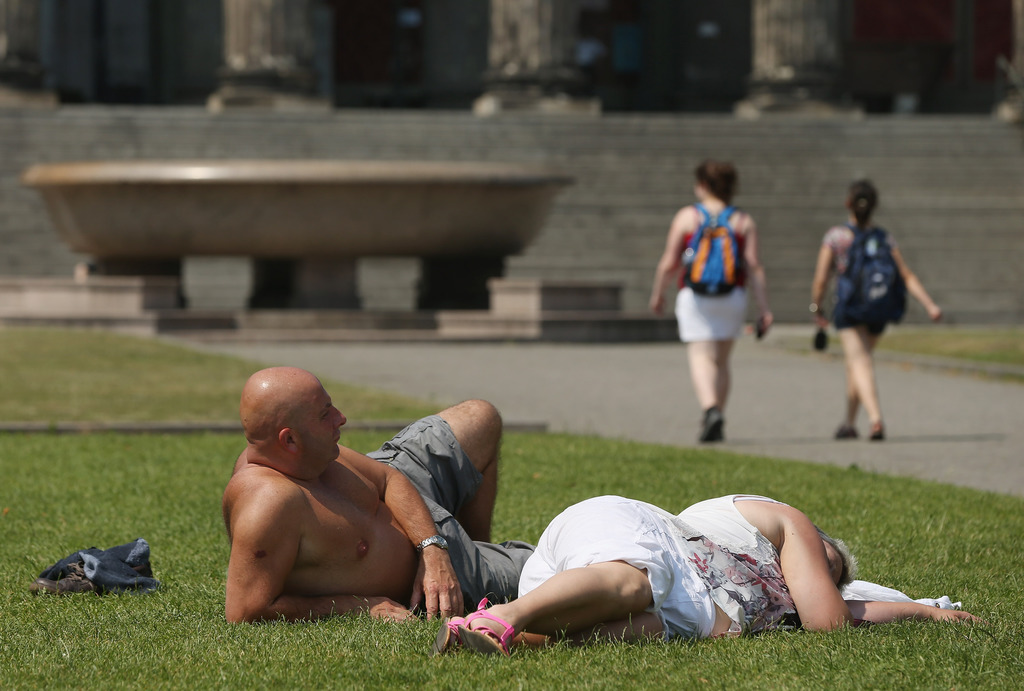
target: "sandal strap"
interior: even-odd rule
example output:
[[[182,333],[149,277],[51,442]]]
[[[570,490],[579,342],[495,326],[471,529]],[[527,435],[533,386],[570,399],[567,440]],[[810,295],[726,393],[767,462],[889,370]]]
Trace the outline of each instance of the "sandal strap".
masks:
[[[516,634],[513,626],[507,622],[492,614],[487,609],[479,609],[466,617],[461,625],[468,630],[484,634],[496,640],[506,654],[509,653],[509,643]],[[487,627],[482,627],[478,629],[470,629],[470,623],[477,619],[485,619],[504,627],[504,631],[500,634]]]
[[[485,597],[477,604],[477,610],[466,617],[453,616],[448,618],[446,622],[447,627],[458,637],[458,628],[461,626],[467,626],[469,619],[477,612],[484,610],[489,603],[488,599]]]

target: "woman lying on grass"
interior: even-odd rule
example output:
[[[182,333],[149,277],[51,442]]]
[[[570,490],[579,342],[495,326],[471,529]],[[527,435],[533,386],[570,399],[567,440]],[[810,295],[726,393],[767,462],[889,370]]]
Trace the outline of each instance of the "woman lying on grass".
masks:
[[[486,600],[476,612],[444,621],[432,650],[437,654],[460,644],[476,652],[509,654],[510,644],[542,645],[551,637],[565,636],[581,643],[599,636],[629,640],[659,637],[701,638],[737,635],[797,624],[808,630],[831,630],[842,626],[910,619],[978,621],[969,613],[910,602],[844,601],[839,588],[853,580],[856,564],[843,544],[820,531],[801,511],[764,496],[732,495],[700,502],[675,516],[651,504],[615,496],[596,497],[567,508],[548,525],[522,573],[518,600],[486,608]]]

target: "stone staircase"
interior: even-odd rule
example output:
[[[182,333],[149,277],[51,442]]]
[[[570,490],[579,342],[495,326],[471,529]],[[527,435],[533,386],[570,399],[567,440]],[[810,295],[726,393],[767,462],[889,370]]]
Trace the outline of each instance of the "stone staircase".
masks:
[[[736,202],[758,221],[773,310],[779,322],[806,322],[810,282],[821,236],[829,225],[845,220],[842,205],[847,184],[857,177],[871,177],[882,194],[876,221],[893,231],[905,256],[953,323],[1020,323],[1024,317],[1024,231],[1024,143],[1019,130],[986,117],[870,117],[861,120],[776,117],[752,121],[709,115],[507,116],[483,119],[459,111],[338,111],[330,113],[233,113],[212,115],[198,109],[79,107],[51,111],[0,110],[0,247],[0,276],[70,276],[77,258],[60,245],[36,193],[19,185],[19,173],[31,163],[76,160],[170,158],[282,158],[465,160],[542,163],[576,177],[576,183],[560,195],[541,237],[523,254],[507,261],[507,277],[622,284],[621,308],[633,317],[645,311],[653,272],[673,213],[692,198],[692,170],[703,157],[733,160],[741,174]],[[924,321],[923,311],[913,302],[906,321]]]

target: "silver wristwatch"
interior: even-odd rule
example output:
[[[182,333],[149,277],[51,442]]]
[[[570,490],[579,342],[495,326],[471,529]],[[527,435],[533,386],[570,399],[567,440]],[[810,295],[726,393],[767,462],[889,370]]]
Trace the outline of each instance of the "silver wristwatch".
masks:
[[[425,539],[417,545],[417,551],[421,552],[430,545],[435,545],[445,550],[448,550],[448,543],[441,535],[437,534]]]

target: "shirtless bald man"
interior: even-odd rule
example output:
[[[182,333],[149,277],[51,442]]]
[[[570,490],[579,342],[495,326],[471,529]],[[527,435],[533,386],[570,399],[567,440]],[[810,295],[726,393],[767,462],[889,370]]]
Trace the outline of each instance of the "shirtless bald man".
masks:
[[[374,617],[404,620],[420,609],[429,617],[463,614],[466,605],[485,597],[502,602],[515,598],[521,569],[534,547],[522,542],[489,543],[493,508],[497,492],[498,454],[502,429],[500,415],[491,404],[478,400],[467,401],[410,425],[377,451],[365,456],[337,443],[346,420],[316,377],[303,369],[277,366],[254,373],[243,388],[239,410],[248,446],[239,456],[223,496],[222,509],[231,547],[227,578],[225,614],[228,622],[313,619],[354,611],[367,611]]]

